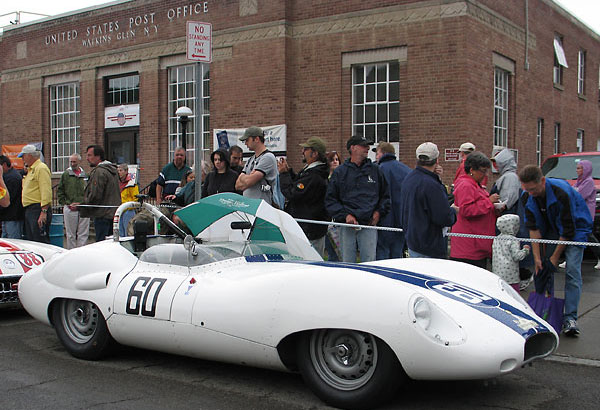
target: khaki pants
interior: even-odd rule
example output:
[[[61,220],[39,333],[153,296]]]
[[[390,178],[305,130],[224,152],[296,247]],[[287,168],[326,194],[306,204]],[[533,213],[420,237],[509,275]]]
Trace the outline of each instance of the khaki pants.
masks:
[[[66,249],[72,249],[76,247],[80,247],[86,245],[88,240],[90,219],[80,217],[79,211],[70,210],[68,206],[63,206],[64,224],[66,235]]]

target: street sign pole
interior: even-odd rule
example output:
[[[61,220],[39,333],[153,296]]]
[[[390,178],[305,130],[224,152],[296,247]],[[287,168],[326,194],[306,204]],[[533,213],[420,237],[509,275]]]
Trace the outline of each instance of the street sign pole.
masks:
[[[195,177],[195,201],[199,201],[201,198],[202,182],[202,168],[201,163],[204,156],[204,132],[203,115],[204,113],[202,93],[203,94],[202,76],[203,62],[196,62],[195,69],[195,91],[196,119],[194,133],[194,148]]]
[[[194,133],[194,146],[195,182],[195,201],[200,200],[201,196],[202,182],[201,178],[202,174],[202,168],[201,164],[204,157],[204,126],[203,117],[204,113],[203,100],[203,81],[204,67],[203,63],[210,63],[212,60],[212,25],[208,23],[189,21],[187,23],[186,49],[187,48],[186,56],[188,60],[196,62],[195,67],[195,95],[196,117]]]

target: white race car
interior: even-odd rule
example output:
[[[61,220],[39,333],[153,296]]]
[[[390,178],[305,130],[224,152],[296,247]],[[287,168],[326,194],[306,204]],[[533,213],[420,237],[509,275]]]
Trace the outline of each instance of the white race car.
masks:
[[[64,250],[57,246],[24,240],[12,239],[0,239],[0,307],[14,306],[18,306],[18,283],[22,276],[33,268],[42,264],[53,255]]]
[[[163,236],[146,233],[149,224],[135,223],[135,237],[116,238],[65,252],[24,277],[19,286],[20,301],[32,316],[55,327],[56,333],[67,350],[76,357],[95,360],[107,353],[114,342],[193,357],[286,371],[299,370],[308,386],[327,404],[344,408],[373,408],[389,399],[407,376],[416,379],[471,379],[488,378],[511,372],[526,363],[550,355],[557,347],[559,338],[551,326],[537,316],[510,286],[488,271],[457,262],[433,259],[399,259],[357,264],[324,262],[311,246],[296,222],[287,214],[259,201],[232,194],[217,194],[175,212],[193,235]],[[121,209],[140,205],[152,213],[157,223],[172,225],[159,211],[147,204],[123,204],[114,218],[117,226]]]

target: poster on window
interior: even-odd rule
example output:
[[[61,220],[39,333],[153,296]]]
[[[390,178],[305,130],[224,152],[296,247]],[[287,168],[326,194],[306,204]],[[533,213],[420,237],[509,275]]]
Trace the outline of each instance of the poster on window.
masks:
[[[238,140],[243,135],[246,128],[230,128],[228,129],[213,129],[213,145],[214,149],[222,148],[228,150],[232,145],[237,145],[243,150],[245,158],[251,155],[251,153],[243,142]],[[276,155],[285,155],[287,148],[286,134],[287,128],[285,124],[282,125],[262,126],[265,136],[265,147]]]

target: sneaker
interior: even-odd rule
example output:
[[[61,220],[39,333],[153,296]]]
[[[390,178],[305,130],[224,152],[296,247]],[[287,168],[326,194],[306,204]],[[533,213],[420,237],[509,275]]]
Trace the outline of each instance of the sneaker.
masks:
[[[569,319],[563,323],[563,333],[567,336],[575,337],[579,335],[580,333],[576,320],[570,319]]]
[[[566,267],[566,261],[564,261],[557,266],[560,268],[565,269]]]
[[[526,280],[520,281],[519,286],[520,291],[522,291],[526,290],[533,281],[534,280],[533,275]]]
[[[593,269],[600,270],[600,260],[598,260],[598,263],[593,267],[595,268]]]

